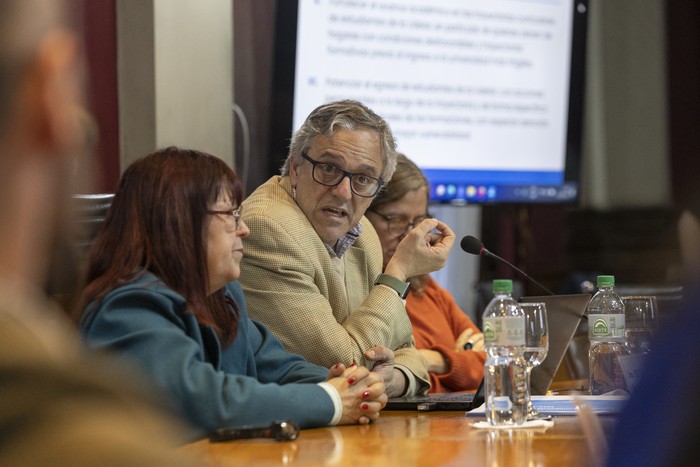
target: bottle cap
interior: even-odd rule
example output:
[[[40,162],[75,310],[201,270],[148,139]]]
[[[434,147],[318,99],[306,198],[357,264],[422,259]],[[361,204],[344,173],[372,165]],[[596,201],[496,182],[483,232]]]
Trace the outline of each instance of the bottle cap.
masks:
[[[513,288],[512,280],[497,279],[493,281],[492,290],[494,294],[511,293]]]
[[[615,279],[613,275],[600,275],[598,276],[597,277],[597,287],[613,287],[615,284]]]

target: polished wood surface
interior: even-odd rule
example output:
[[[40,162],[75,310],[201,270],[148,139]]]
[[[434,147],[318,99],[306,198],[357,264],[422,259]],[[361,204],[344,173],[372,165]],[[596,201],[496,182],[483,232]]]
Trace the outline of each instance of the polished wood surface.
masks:
[[[183,452],[218,465],[323,465],[360,467],[381,466],[441,466],[445,465],[486,466],[594,466],[596,452],[590,451],[580,417],[559,417],[554,419],[554,426],[546,429],[485,430],[473,428],[472,423],[483,418],[466,418],[463,412],[418,412],[384,411],[377,422],[369,425],[333,427],[302,430],[297,440],[290,442],[279,442],[261,439],[214,443],[204,440],[182,447]],[[605,433],[609,433],[615,419],[611,417],[598,417]]]
[[[572,380],[556,380],[551,383],[548,391],[548,395],[588,395],[589,381],[588,379],[574,379]]]

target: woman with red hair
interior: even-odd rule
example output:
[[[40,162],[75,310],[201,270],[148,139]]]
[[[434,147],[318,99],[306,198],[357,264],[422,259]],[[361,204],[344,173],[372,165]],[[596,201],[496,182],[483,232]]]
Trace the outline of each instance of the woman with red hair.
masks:
[[[251,233],[241,218],[242,187],[235,173],[220,159],[201,152],[170,147],[156,152],[133,163],[124,173],[102,228],[89,252],[87,286],[83,294],[84,311],[80,319],[82,331],[91,347],[111,349],[139,367],[173,400],[180,414],[203,431],[230,426],[266,424],[279,419],[294,419],[302,428],[341,423],[368,423],[376,418],[387,401],[381,376],[362,367],[345,367],[339,364],[328,370],[285,351],[280,343],[264,326],[249,319],[243,294],[237,282],[243,250],[243,239]]]

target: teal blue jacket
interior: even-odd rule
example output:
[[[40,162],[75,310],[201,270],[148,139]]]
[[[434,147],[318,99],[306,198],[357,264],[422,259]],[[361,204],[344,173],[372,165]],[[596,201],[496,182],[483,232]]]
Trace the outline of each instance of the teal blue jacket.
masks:
[[[333,403],[325,390],[316,384],[326,379],[327,369],[308,362],[300,356],[286,352],[280,342],[261,324],[250,320],[241,288],[236,281],[226,285],[226,293],[237,303],[239,310],[239,327],[234,342],[224,349],[212,328],[198,323],[193,315],[187,311],[185,299],[149,273],[131,283],[111,291],[99,305],[90,304],[81,326],[83,334],[91,347],[111,350],[142,369],[153,382],[169,394],[185,419],[204,432],[217,428],[247,425],[266,425],[275,420],[292,418],[303,428],[328,425],[334,414]]]

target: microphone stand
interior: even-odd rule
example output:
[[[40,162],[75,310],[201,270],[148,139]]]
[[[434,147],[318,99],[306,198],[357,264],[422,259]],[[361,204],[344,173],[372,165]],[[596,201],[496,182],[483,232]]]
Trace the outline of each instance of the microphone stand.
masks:
[[[555,295],[555,293],[543,285],[523,271],[503,258],[499,256],[492,253],[484,247],[481,248],[481,254],[501,261],[507,265],[511,268],[519,273],[550,295]]]

